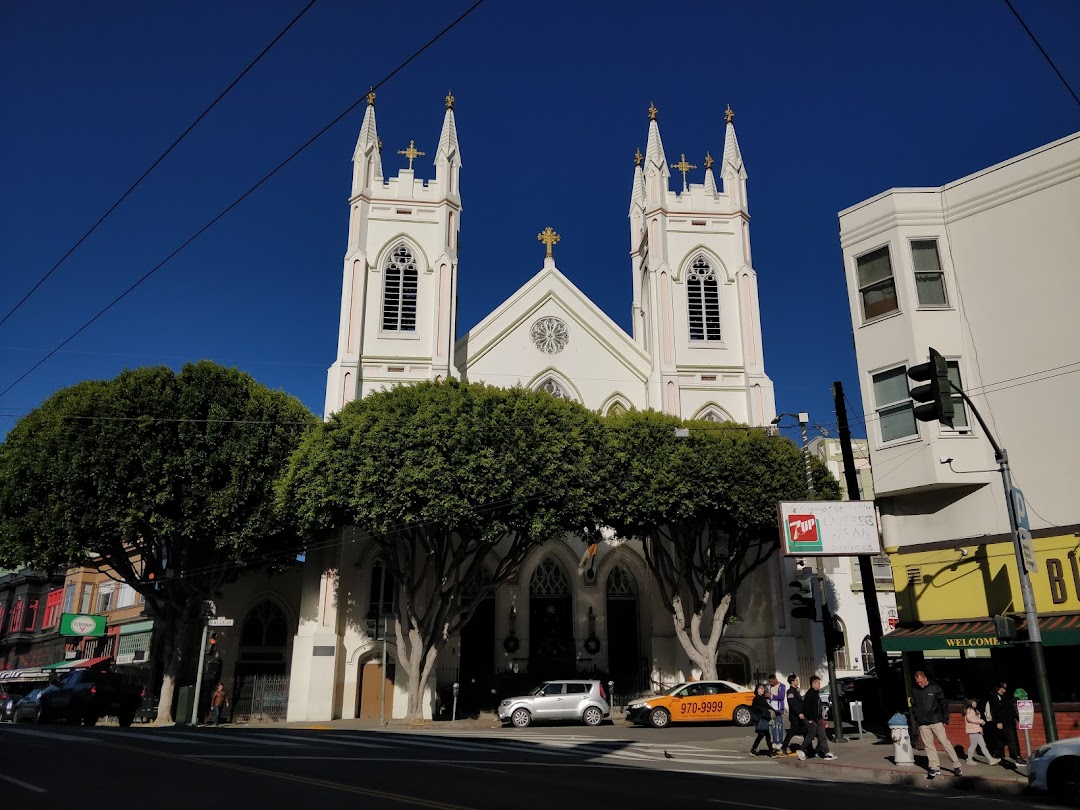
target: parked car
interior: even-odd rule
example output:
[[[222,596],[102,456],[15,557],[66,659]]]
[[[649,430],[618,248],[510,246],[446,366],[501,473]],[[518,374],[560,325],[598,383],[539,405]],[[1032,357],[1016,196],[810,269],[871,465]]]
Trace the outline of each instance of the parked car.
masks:
[[[1080,736],[1045,744],[1037,749],[1029,760],[1027,767],[1029,787],[1050,792],[1062,801],[1080,803]]]
[[[14,723],[25,722],[41,722],[41,705],[40,698],[43,692],[53,687],[46,687],[32,690],[27,695],[16,702],[13,710],[12,719]]]
[[[39,722],[64,720],[70,723],[93,725],[102,717],[115,716],[122,727],[130,726],[143,701],[143,689],[141,685],[129,682],[118,674],[90,669],[76,669],[67,674],[59,683],[42,691],[39,697],[40,707],[37,717]]]
[[[0,686],[0,722],[13,722],[15,704],[26,695],[26,691],[12,691],[6,686]]]
[[[610,705],[602,684],[596,680],[559,680],[542,683],[525,696],[514,697],[503,700],[498,707],[498,715],[501,722],[510,723],[518,728],[525,728],[535,721],[579,720],[589,726],[597,726],[610,715]]]
[[[675,722],[727,721],[742,726],[748,726],[753,722],[750,708],[753,698],[753,691],[747,687],[730,682],[717,680],[682,683],[654,697],[633,701],[626,706],[626,718],[629,722],[640,725],[648,724],[656,728],[664,728]]]

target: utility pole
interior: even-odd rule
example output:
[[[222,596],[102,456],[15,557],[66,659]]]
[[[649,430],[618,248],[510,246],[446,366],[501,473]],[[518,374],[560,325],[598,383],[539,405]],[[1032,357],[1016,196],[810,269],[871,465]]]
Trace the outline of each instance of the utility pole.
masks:
[[[382,626],[381,638],[382,648],[380,676],[380,726],[385,726],[385,690],[387,659],[387,625],[384,598],[386,579],[386,567],[384,561],[380,566],[380,579],[378,615],[376,621],[376,627],[377,635],[380,622]]]
[[[877,590],[873,572],[873,564],[871,555],[858,555],[858,561],[862,583],[868,628],[874,659],[874,664],[881,695],[885,700],[895,700],[893,676],[882,642],[883,636]],[[849,500],[861,500],[861,493],[856,468],[842,384],[839,380],[833,384],[834,402],[847,491]]]
[[[822,627],[824,639],[827,663],[827,671],[830,687],[830,700],[835,730],[835,742],[840,743],[846,742],[843,730],[843,720],[841,708],[842,700],[836,673],[835,662],[835,640],[836,628],[828,602],[828,595],[825,583],[825,578],[822,574],[818,573],[810,580],[816,592],[815,597],[820,606]]]
[[[798,417],[801,429],[802,448],[804,457],[804,461],[807,486],[808,498],[813,500],[816,496],[813,481],[811,456],[809,448],[807,430],[809,419],[808,413],[804,412],[799,412]]]
[[[214,602],[207,600],[202,602],[200,612],[200,618],[202,622],[202,630],[195,689],[190,722],[193,727],[197,725],[199,707],[208,632],[208,620],[216,615],[216,606]]]

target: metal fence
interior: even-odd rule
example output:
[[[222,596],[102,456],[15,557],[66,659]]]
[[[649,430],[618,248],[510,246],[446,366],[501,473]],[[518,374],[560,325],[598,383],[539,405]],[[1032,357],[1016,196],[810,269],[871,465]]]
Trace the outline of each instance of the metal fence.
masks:
[[[253,675],[235,679],[234,683],[226,683],[226,693],[231,695],[231,722],[252,722],[285,720],[287,711],[290,679],[289,675]]]

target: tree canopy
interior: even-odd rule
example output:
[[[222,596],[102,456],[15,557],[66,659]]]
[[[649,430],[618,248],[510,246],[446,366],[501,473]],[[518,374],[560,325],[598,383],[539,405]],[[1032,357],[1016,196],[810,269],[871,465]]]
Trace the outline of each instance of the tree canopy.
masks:
[[[418,716],[426,682],[440,648],[466,623],[481,600],[513,575],[532,547],[571,532],[587,537],[596,533],[604,512],[598,476],[602,436],[599,418],[587,409],[544,393],[450,380],[395,387],[354,402],[306,438],[280,487],[281,502],[309,539],[346,526],[358,526],[379,548],[380,557],[399,585],[395,609],[399,660],[409,673],[410,716]]]
[[[765,430],[732,423],[683,422],[673,417],[646,410],[606,418],[606,478],[611,506],[609,520],[620,535],[642,539],[647,564],[666,608],[671,612],[680,644],[706,677],[716,678],[716,651],[727,625],[725,621],[734,593],[779,547],[776,502],[806,498],[805,457],[796,445],[782,437],[769,435]],[[816,496],[822,499],[839,498],[839,484],[816,458],[812,465]],[[676,427],[689,426],[689,437],[676,438]]]
[[[171,712],[171,689],[177,676],[185,674],[199,602],[211,596],[243,566],[263,564],[296,543],[276,509],[273,486],[300,439],[316,420],[296,398],[260,385],[247,374],[205,361],[186,365],[179,373],[162,366],[125,371],[113,380],[84,382],[60,391],[17,423],[0,447],[0,564],[26,564],[47,569],[89,564],[129,582],[145,599],[156,623],[155,647],[166,664],[160,717]]]

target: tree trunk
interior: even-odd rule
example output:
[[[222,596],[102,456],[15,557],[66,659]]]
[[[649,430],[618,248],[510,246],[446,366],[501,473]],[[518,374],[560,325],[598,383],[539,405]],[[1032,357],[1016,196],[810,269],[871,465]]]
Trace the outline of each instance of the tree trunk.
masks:
[[[704,619],[703,613],[696,613],[692,616],[690,626],[686,627],[682,609],[681,601],[677,596],[673,601],[673,618],[676,636],[692,663],[701,669],[701,680],[718,680],[716,660],[718,647],[726,629],[726,617],[730,607],[731,595],[726,593],[712,615],[707,642],[702,639],[702,623]]]
[[[178,678],[182,676],[185,659],[184,651],[187,634],[187,622],[181,617],[171,617],[165,623],[164,629],[167,635],[164,644],[166,650],[170,650],[164,671],[159,699],[158,713],[156,720],[156,724],[173,724],[175,720],[172,709],[175,696],[175,690]],[[184,722],[189,718],[178,718]],[[171,634],[171,646],[169,637]]]

